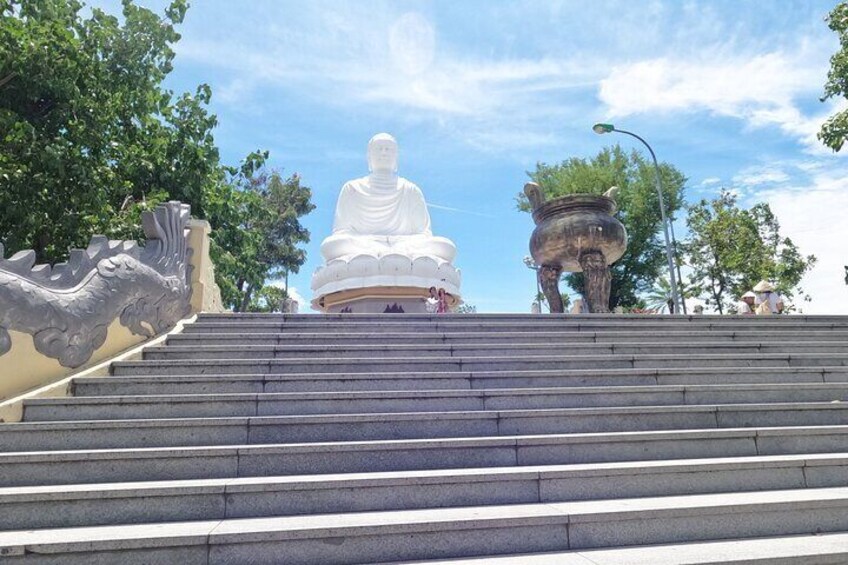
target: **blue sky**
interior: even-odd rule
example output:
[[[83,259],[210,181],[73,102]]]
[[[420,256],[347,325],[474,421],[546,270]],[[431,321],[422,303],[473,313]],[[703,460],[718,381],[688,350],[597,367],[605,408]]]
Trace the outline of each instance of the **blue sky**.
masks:
[[[313,190],[316,210],[303,221],[312,233],[306,265],[289,282],[308,301],[311,274],[320,263],[319,242],[330,233],[336,197],[343,181],[366,174],[366,140],[381,130],[393,134],[400,144],[400,174],[421,186],[430,206],[434,232],[457,243],[464,299],[483,312],[526,312],[535,293],[534,275],[522,263],[533,224],[528,215],[516,211],[514,199],[537,161],[556,162],[572,156],[589,157],[611,142],[635,148],[630,137],[592,134],[591,124],[605,120],[646,137],[661,160],[674,164],[688,177],[687,200],[714,196],[722,186],[737,191],[745,204],[768,200],[787,234],[807,253],[817,254],[820,262],[802,285],[814,301],[798,305],[807,313],[848,313],[848,288],[842,282],[848,236],[848,163],[824,148],[814,138],[822,120],[840,105],[819,102],[830,57],[839,44],[822,20],[834,2],[644,1],[370,1],[197,0],[187,13],[169,86],[177,91],[190,90],[203,81],[213,87],[213,109],[221,122],[215,134],[225,162],[235,163],[253,149],[269,149],[272,166],[288,174],[298,172]],[[114,13],[121,9],[117,0],[95,2]],[[165,1],[138,0],[161,13]],[[678,237],[686,234],[683,223],[676,223]]]

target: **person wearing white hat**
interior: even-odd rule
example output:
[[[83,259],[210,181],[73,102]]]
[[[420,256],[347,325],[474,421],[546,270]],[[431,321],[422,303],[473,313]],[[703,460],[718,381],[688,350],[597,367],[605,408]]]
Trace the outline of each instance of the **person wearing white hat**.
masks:
[[[736,305],[737,314],[742,315],[754,315],[754,304],[756,297],[756,293],[749,291],[742,295],[742,296]]]
[[[784,308],[783,298],[776,292],[774,287],[768,281],[762,280],[752,289],[756,294],[755,303],[756,307],[754,311],[758,315],[778,314],[782,312]]]

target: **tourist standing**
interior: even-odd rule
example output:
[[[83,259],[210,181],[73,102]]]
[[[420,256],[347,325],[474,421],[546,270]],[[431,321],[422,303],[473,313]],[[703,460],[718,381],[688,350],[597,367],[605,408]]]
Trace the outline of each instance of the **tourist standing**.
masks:
[[[428,313],[437,313],[439,304],[439,298],[437,292],[436,287],[432,286],[429,289],[429,296],[425,300],[425,311]]]
[[[581,297],[576,299],[572,305],[571,314],[586,314],[590,313],[589,305],[585,298],[581,294]]]
[[[768,281],[762,280],[752,289],[756,294],[755,303],[756,307],[754,311],[758,315],[763,315],[778,314],[782,312],[784,308],[783,298],[776,292],[774,287]]]
[[[449,312],[447,294],[444,288],[438,288],[438,303],[436,313],[439,314],[444,314]]]
[[[742,315],[754,315],[754,310],[756,295],[754,292],[749,291],[744,294],[736,304],[737,314]]]

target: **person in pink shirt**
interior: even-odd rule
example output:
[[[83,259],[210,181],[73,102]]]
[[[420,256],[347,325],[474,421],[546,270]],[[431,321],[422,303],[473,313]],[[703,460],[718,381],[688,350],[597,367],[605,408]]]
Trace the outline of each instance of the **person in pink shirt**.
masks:
[[[438,304],[436,312],[438,314],[442,314],[449,313],[448,301],[447,294],[444,288],[438,288]]]

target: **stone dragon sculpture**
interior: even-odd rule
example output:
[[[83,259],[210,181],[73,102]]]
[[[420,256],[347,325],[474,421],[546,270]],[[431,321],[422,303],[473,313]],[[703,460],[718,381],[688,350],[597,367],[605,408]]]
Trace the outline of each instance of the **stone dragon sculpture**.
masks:
[[[54,265],[35,265],[35,252],[31,250],[19,252],[4,260],[4,248],[0,243],[0,357],[11,349],[10,329],[32,335],[35,347],[43,355],[57,359],[61,365],[71,368],[84,364],[105,341],[108,327],[116,318],[135,334],[149,337],[164,332],[191,311],[190,258],[192,251],[188,246],[186,228],[190,215],[190,206],[177,202],[169,202],[142,214],[142,225],[147,241],[143,247],[132,241],[111,241],[103,236],[93,236],[86,250],[71,250],[68,262]]]

